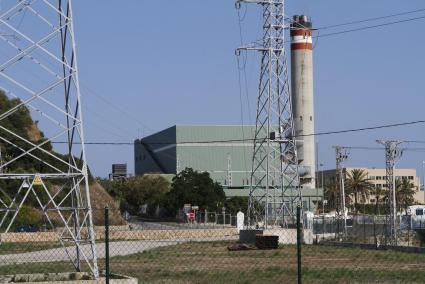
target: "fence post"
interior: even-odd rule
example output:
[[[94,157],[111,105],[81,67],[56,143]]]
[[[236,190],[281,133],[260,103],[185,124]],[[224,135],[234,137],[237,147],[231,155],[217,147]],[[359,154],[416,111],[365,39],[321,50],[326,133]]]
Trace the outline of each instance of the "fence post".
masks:
[[[105,233],[105,283],[108,284],[109,284],[110,277],[110,273],[109,254],[109,208],[107,205],[105,208]]]
[[[410,227],[407,231],[408,235],[408,247],[410,247],[410,231],[411,233]]]
[[[297,252],[297,256],[298,280],[298,284],[301,284],[302,282],[302,272],[301,249],[302,236],[301,219],[301,207],[299,204],[297,207]]]
[[[373,230],[374,238],[375,248],[378,248],[377,238],[376,231],[376,224],[375,219],[376,215],[373,215]]]
[[[363,215],[363,243],[366,243],[366,228],[365,215]]]

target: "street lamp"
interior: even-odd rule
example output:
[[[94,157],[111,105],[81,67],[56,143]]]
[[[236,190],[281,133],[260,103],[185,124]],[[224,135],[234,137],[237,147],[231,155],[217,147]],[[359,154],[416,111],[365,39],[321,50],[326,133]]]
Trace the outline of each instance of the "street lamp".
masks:
[[[421,191],[421,189],[424,193],[424,200],[421,201],[424,202],[425,202],[425,161],[422,161],[422,189],[420,185],[419,187],[419,191]]]
[[[323,172],[324,163],[320,163],[319,166],[319,167],[321,174],[321,181],[322,195],[322,199],[323,215],[324,213],[324,170]],[[317,191],[319,190],[317,189],[316,189]],[[318,191],[317,194],[318,196]]]

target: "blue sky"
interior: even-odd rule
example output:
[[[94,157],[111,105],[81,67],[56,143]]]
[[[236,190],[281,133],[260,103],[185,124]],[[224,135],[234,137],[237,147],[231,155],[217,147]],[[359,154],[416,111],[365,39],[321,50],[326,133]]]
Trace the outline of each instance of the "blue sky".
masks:
[[[241,105],[235,49],[240,45],[239,23],[233,0],[183,0],[147,1],[143,0],[107,1],[74,1],[74,14],[79,56],[80,78],[82,85],[87,141],[132,141],[137,137],[177,124],[241,124]],[[335,36],[319,38],[315,45],[314,58],[316,132],[336,130],[424,119],[425,49],[425,19],[395,25]],[[418,0],[401,1],[389,0],[361,1],[329,0],[305,0],[301,1],[287,1],[286,15],[305,14],[312,16],[314,27],[319,27],[425,8],[425,2]],[[408,140],[425,140],[424,125],[375,131],[318,137],[319,155],[326,168],[335,167],[332,145],[377,146],[375,140],[382,138],[398,138]],[[126,162],[133,172],[133,148],[129,146],[88,146],[88,161],[95,175],[106,176],[110,171],[111,163]],[[242,100],[243,120],[245,124],[253,123],[259,69],[258,54],[249,54],[246,67],[248,93],[242,83]],[[241,25],[245,43],[260,39],[260,8],[251,4]],[[384,153],[379,151],[353,151],[347,165],[384,167]],[[425,11],[393,18],[335,29],[321,30],[320,34],[425,15]],[[420,168],[425,153],[406,153],[398,166]],[[409,147],[421,147],[421,145],[405,145]]]

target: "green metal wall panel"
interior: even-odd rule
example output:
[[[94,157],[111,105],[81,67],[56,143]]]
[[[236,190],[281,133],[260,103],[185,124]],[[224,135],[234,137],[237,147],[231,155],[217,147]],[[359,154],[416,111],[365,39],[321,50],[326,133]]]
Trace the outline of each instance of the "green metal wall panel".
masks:
[[[135,141],[135,171],[136,175],[154,172],[158,172],[158,166],[156,162],[160,163],[164,169],[163,174],[176,174],[178,164],[181,171],[188,166],[198,171],[208,171],[212,179],[222,184],[226,189],[226,196],[248,196],[251,171],[253,147],[253,140],[256,126],[240,126],[200,125],[196,126],[186,125],[177,125],[142,139]],[[314,189],[303,189],[303,201],[308,208],[312,208],[315,202],[322,199],[323,191]],[[232,185],[229,189],[228,164],[229,157],[231,162],[231,177]],[[147,146],[156,159],[149,158]],[[144,154],[147,158],[143,160]]]

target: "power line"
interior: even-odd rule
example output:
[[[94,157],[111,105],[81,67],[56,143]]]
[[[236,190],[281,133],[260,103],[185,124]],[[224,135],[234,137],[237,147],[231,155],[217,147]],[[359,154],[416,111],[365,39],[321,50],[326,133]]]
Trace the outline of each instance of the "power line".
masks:
[[[384,150],[384,148],[382,147],[374,147],[358,146],[341,146],[345,149],[354,150]]]
[[[312,37],[317,39],[323,37],[327,37],[359,31],[387,26],[396,24],[418,20],[425,19],[425,16],[418,17],[412,18],[390,22],[374,25],[356,28],[335,32],[324,34],[320,34]],[[326,26],[317,28],[317,30],[322,30],[337,27],[361,23],[405,15],[425,11],[425,8],[394,14],[371,18]],[[90,93],[101,99],[105,103],[120,113],[134,121],[138,124],[147,129],[153,132],[153,129],[149,127],[144,123],[139,120],[139,119],[120,108],[115,104],[111,102],[104,97],[98,94],[87,86],[83,84],[83,88],[84,88]],[[331,132],[329,133],[320,133],[305,135],[301,136],[315,136],[329,134],[336,134],[341,132]],[[244,66],[242,71],[244,72],[244,82],[246,86],[247,84],[246,71]],[[239,14],[239,26],[241,23],[244,19],[247,11],[246,10],[242,18]],[[242,30],[240,25],[240,35],[242,39]],[[345,132],[350,132],[353,130],[349,130]],[[249,107],[249,99],[248,102],[248,109]],[[238,69],[240,68],[238,62]],[[85,143],[89,146],[91,144]],[[102,143],[97,145],[103,145]],[[245,61],[244,65],[247,63]]]
[[[418,124],[424,124],[425,120],[419,120],[415,121],[407,122],[400,123],[390,124],[368,127],[348,129],[336,131],[332,131],[313,133],[311,134],[297,135],[293,137],[296,138],[311,136],[321,136],[347,133],[368,131],[405,126],[408,126]],[[255,140],[252,138],[245,139],[237,139],[219,140],[197,141],[190,141],[176,142],[174,141],[170,142],[148,141],[145,140],[144,143],[152,145],[163,145],[176,144],[180,145],[185,144],[204,144],[221,143],[244,142],[250,142]],[[85,145],[134,145],[134,142],[86,142]],[[62,144],[68,142],[57,142],[53,141],[52,144]],[[366,151],[366,148],[374,149],[376,148],[370,147],[363,147]],[[425,141],[415,141],[418,142],[425,143]],[[404,141],[407,142],[413,142],[411,141]],[[267,139],[266,137],[262,139]],[[353,149],[356,147],[352,147]]]
[[[425,144],[425,141],[411,140],[409,141],[403,141],[406,143],[412,143]]]
[[[384,23],[380,24],[372,25],[356,28],[349,29],[335,32],[321,34],[311,37],[317,39],[323,37],[327,37],[354,32],[360,31],[393,25],[408,22],[425,19],[425,16],[420,16],[418,17],[408,18],[406,19],[389,22]],[[315,28],[315,30],[319,31],[324,30],[335,27],[343,26],[358,23],[387,18],[394,17],[398,15],[402,15],[409,14],[422,11],[425,11],[425,7],[424,9],[420,9],[412,11],[396,14],[361,20],[344,23],[331,25],[323,27]],[[291,43],[291,39],[284,42],[287,43]],[[257,40],[252,43],[258,43],[261,41]],[[286,18],[287,20],[292,21],[292,19]]]
[[[99,94],[92,89],[87,86],[86,84],[82,83],[82,87],[91,94],[95,96],[101,100],[116,111],[120,113],[125,116],[131,120],[136,122],[138,124],[144,128],[148,129],[150,131],[155,132],[152,128],[148,126],[139,119],[136,117],[132,115],[127,111],[118,106],[107,99],[103,96]]]
[[[381,151],[386,149],[383,147],[376,147],[358,146],[341,146],[345,149],[352,150],[367,150],[376,151],[378,150]],[[416,152],[425,152],[425,148],[399,148],[403,151]],[[407,141],[402,141],[405,142]]]
[[[419,121],[403,122],[404,123],[389,124],[377,126],[360,128],[351,129],[336,131],[321,132],[317,133],[301,135],[297,135],[296,137],[314,136],[318,136],[335,134],[339,134],[353,132],[382,129],[395,127],[412,125],[417,124],[421,124],[425,123],[425,120],[417,120]]]
[[[118,146],[122,145],[123,146],[129,146],[129,145],[133,146],[134,144],[134,142],[86,142],[83,144],[88,145],[109,145],[114,146],[112,145]],[[66,144],[69,142],[61,141],[51,141],[51,144]],[[74,144],[81,144],[81,142],[74,142]]]
[[[423,19],[425,19],[425,16],[419,16],[421,17],[409,18],[407,19],[390,22],[374,25],[357,28],[350,29],[337,32],[335,32],[313,36],[313,38],[329,37],[332,36],[343,34],[360,31],[377,28],[392,25],[408,22]]]
[[[328,29],[337,27],[350,25],[362,23],[371,21],[375,21],[389,18],[401,16],[425,11],[425,8],[420,8],[422,9],[418,9],[404,12],[387,15],[370,18],[348,22],[338,24],[334,24],[317,28],[317,30]]]

